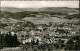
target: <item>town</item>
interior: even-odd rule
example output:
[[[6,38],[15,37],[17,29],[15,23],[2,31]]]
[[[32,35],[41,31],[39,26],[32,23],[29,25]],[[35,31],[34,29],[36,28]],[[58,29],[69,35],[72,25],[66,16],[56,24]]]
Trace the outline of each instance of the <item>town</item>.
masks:
[[[72,38],[70,37],[74,37],[79,36],[79,19],[78,18],[74,18],[69,20],[70,19],[64,19],[65,16],[61,15],[61,16],[56,15],[52,15],[43,13],[40,13],[36,14],[31,14],[31,18],[30,16],[28,17],[22,18],[24,19],[19,20],[9,17],[10,18],[1,18],[0,21],[0,28],[1,26],[0,30],[0,34],[2,35],[9,34],[13,35],[16,34],[19,42],[20,42],[20,46],[17,47],[21,47],[27,44],[30,46],[29,44],[33,44],[34,45],[39,44],[37,45],[48,44],[55,44],[53,45],[57,44],[61,44],[65,45],[69,40],[70,39]],[[69,14],[74,15],[74,13],[70,14],[72,13]],[[5,49],[4,49],[1,51],[5,51]],[[19,51],[21,49],[17,50]],[[60,43],[58,42],[61,41]],[[6,17],[6,15],[4,16]],[[33,16],[35,17],[32,17]]]

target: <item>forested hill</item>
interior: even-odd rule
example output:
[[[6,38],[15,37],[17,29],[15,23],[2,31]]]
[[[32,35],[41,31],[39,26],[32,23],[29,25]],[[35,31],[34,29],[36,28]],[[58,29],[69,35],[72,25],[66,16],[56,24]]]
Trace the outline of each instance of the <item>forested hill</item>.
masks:
[[[64,19],[65,18],[66,19],[79,18],[79,12],[78,8],[74,8],[60,7],[49,7],[45,8],[47,7],[43,8],[14,8],[6,7],[2,7],[1,9],[0,18],[4,17],[5,18],[9,18],[10,17],[16,19],[21,19],[27,17],[36,17],[35,15],[36,15],[40,13],[52,15],[59,15],[57,16],[61,15],[65,15]],[[72,15],[69,15],[70,12]],[[32,14],[36,14],[34,15],[30,15]],[[74,14],[73,15],[73,13],[74,13]]]

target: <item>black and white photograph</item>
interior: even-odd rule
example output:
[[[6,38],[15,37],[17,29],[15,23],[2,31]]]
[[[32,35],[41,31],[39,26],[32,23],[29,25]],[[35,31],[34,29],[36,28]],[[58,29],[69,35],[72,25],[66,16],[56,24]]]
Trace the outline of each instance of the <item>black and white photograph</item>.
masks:
[[[19,1],[15,0],[17,1],[0,1],[1,2],[0,5],[0,50],[3,51],[80,51],[80,27],[79,23],[80,25],[79,18],[80,20],[79,15],[80,17],[79,12],[79,1],[51,1]]]

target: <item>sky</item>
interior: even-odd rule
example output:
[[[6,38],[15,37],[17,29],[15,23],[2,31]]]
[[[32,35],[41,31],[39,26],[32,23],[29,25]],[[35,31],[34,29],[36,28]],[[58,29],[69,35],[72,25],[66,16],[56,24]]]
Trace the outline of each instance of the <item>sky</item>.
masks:
[[[22,8],[36,8],[49,7],[66,7],[75,8],[79,8],[79,1],[1,1],[1,7],[9,7]]]

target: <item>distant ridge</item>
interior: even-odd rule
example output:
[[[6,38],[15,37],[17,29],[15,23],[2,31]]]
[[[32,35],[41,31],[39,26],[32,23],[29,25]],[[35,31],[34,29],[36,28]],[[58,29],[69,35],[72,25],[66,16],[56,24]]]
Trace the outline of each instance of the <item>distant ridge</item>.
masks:
[[[49,7],[37,8],[20,8],[8,7],[1,7],[1,11],[14,12],[12,13],[16,12],[29,11],[50,11],[59,12],[63,11],[61,12],[69,12],[74,11],[78,11],[78,8],[74,8],[62,7]]]

